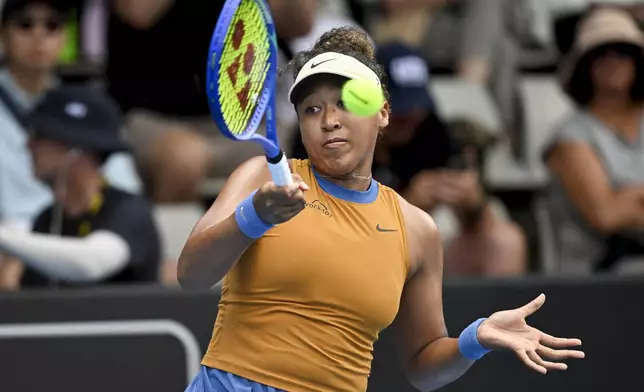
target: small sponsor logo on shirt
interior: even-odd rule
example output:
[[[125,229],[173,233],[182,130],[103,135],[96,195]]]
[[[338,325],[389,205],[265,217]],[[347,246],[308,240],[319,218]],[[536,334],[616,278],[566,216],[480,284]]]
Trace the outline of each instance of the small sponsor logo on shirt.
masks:
[[[312,209],[321,213],[327,217],[332,219],[333,215],[329,209],[323,204],[318,200],[317,199],[309,203],[310,202],[305,202],[305,207]]]

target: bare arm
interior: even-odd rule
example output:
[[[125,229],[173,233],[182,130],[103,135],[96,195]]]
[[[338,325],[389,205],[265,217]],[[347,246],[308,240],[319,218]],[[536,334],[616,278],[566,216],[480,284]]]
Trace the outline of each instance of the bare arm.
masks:
[[[171,8],[175,4],[175,0],[114,0],[114,8],[117,14],[124,20],[134,27],[143,30],[148,29],[156,24]]]
[[[610,234],[626,228],[644,227],[644,187],[635,187],[618,190],[613,189],[601,164],[592,148],[583,143],[575,142],[562,142],[552,150],[547,159],[548,166],[562,184],[571,200],[577,207],[580,212],[592,226],[604,233]]]
[[[262,157],[256,157],[249,160],[236,169],[230,177],[215,202],[197,224],[184,247],[179,259],[177,269],[178,280],[183,288],[210,288],[222,279],[239,258],[254,241],[242,233],[236,222],[234,212],[238,204],[256,189],[271,178],[266,165],[266,159]]]
[[[269,4],[276,28],[276,30],[280,37],[288,40],[306,35],[311,31],[315,18],[317,7],[317,0],[268,0]]]
[[[124,268],[130,259],[131,250],[126,241],[117,234],[107,231],[97,231],[83,238],[60,237],[46,234],[23,232],[0,226],[0,251],[11,256],[23,261],[28,266],[52,278],[73,282],[94,282],[110,276]]]
[[[440,237],[437,227],[430,216],[401,200],[406,223],[410,247],[410,253],[415,260],[416,270],[408,282],[404,290],[399,313],[394,326],[399,332],[402,350],[412,384],[423,392],[437,389],[459,378],[474,362],[462,356],[459,350],[458,339],[448,337],[443,315],[442,298],[443,256]]]

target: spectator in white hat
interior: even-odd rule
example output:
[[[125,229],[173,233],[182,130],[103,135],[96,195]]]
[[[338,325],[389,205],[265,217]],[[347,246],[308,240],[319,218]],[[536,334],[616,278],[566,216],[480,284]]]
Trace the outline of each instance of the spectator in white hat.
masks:
[[[578,111],[560,125],[544,152],[544,158],[553,177],[547,198],[553,222],[557,250],[562,272],[577,273],[588,273],[594,269],[607,269],[627,256],[644,255],[644,158],[644,35],[628,12],[613,8],[601,8],[594,11],[582,22],[575,42],[561,69],[561,83],[565,91],[578,106]]]

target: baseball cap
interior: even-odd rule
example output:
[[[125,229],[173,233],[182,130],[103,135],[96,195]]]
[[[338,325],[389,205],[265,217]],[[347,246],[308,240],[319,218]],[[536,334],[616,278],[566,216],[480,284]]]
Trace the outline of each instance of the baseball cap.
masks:
[[[376,55],[378,62],[382,64],[388,77],[390,98],[390,102],[393,115],[403,115],[407,112],[417,109],[434,109],[434,102],[429,92],[429,87],[430,75],[426,61],[418,51],[404,44],[398,43],[391,43],[380,47]]]
[[[103,155],[125,150],[125,146],[120,137],[120,133],[122,122],[121,114],[115,102],[109,97],[97,89],[85,86],[61,86],[45,95],[30,117],[33,136],[58,141],[84,150],[98,153]]]
[[[381,82],[377,74],[359,60],[347,55],[335,52],[327,52],[319,55],[308,61],[302,68],[298,74],[289,92],[289,101],[294,104],[295,90],[307,79],[315,75],[326,74],[336,75],[351,79],[364,79],[372,82],[379,86]]]
[[[13,16],[32,4],[45,4],[61,14],[65,14],[71,10],[75,2],[74,0],[5,0],[2,6],[1,16],[1,20],[3,24]]]

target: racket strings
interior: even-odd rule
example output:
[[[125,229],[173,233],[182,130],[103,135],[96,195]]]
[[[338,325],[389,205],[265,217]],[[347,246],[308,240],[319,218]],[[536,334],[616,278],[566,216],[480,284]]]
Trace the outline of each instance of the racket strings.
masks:
[[[220,58],[218,97],[224,119],[231,133],[239,136],[244,133],[253,115],[265,83],[270,67],[270,36],[263,22],[263,16],[255,1],[242,1],[229,27],[223,46],[223,52]]]

